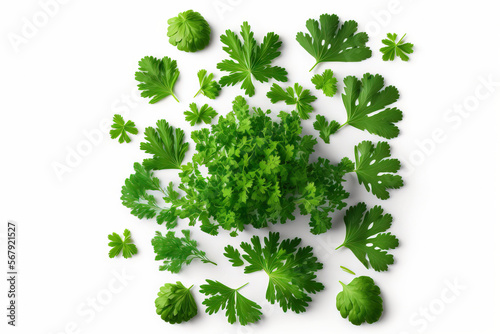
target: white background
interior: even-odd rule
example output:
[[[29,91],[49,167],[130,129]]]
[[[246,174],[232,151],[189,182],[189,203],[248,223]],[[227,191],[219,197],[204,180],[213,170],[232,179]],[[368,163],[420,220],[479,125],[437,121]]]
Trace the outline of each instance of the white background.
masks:
[[[5,238],[7,219],[18,222],[19,243],[18,326],[8,333],[158,333],[300,333],[309,332],[402,334],[407,333],[498,333],[499,264],[497,197],[498,150],[499,30],[498,10],[491,0],[459,1],[300,1],[213,0],[187,1],[63,1],[46,22],[39,1],[3,1],[0,6],[1,38],[0,64],[1,82],[0,179],[1,267],[5,269]],[[397,262],[384,274],[365,269],[348,249],[331,251],[344,240],[343,212],[336,212],[334,229],[321,236],[310,236],[304,216],[285,225],[271,227],[287,237],[302,236],[305,244],[313,245],[324,266],[318,277],[327,289],[315,296],[306,314],[283,313],[278,307],[271,307],[264,299],[266,280],[264,273],[245,275],[240,268],[231,268],[221,253],[228,241],[234,245],[256,233],[263,236],[267,231],[247,231],[234,240],[226,236],[212,238],[194,227],[193,236],[209,257],[220,264],[216,267],[195,262],[177,275],[159,271],[150,242],[155,230],[165,230],[153,221],[138,221],[120,202],[120,188],[135,162],[146,156],[138,149],[145,127],[153,125],[157,119],[166,118],[171,124],[190,130],[183,114],[198,88],[196,73],[202,67],[221,76],[215,64],[226,57],[218,37],[227,28],[235,30],[247,19],[259,40],[270,30],[278,33],[283,41],[282,54],[274,63],[288,69],[290,83],[299,82],[312,90],[309,69],[315,61],[295,42],[295,33],[305,30],[305,20],[323,13],[336,13],[343,19],[357,19],[362,31],[369,31],[373,57],[361,63],[324,63],[317,67],[315,74],[331,67],[340,80],[348,74],[379,73],[400,90],[401,98],[395,105],[404,111],[400,137],[390,141],[394,156],[403,159],[405,186],[383,203],[364,190],[351,174],[345,187],[351,192],[350,205],[364,200],[369,205],[381,204],[395,219],[391,231],[399,237],[401,245],[394,253]],[[154,300],[160,285],[178,280],[198,287],[205,278],[217,279],[233,287],[251,282],[241,293],[263,305],[265,315],[260,323],[243,328],[228,324],[223,314],[205,315],[202,296],[195,291],[200,314],[187,324],[171,326],[155,315]],[[339,269],[343,264],[360,275],[370,275],[382,289],[385,312],[379,323],[357,327],[342,319],[335,307],[335,298],[340,289],[339,279],[347,282],[353,277]],[[152,106],[138,96],[134,76],[138,60],[146,55],[176,58],[181,74],[175,90],[182,103],[169,98]],[[166,37],[167,19],[190,8],[201,12],[213,28],[212,41],[206,50],[193,54],[182,53],[170,45]],[[364,139],[380,139],[353,128],[345,128],[329,144],[319,143],[318,154],[337,161],[344,156],[353,157],[352,146]],[[407,33],[407,40],[416,45],[410,62],[382,62],[379,48],[387,32]],[[111,119],[115,112],[135,121],[140,131],[131,144],[121,144],[99,131],[99,123]],[[141,253],[129,260],[108,258],[107,234],[129,228]],[[339,94],[330,99],[313,90],[318,97],[314,111],[343,123],[345,115]],[[237,87],[230,87],[214,102],[198,96],[197,103],[209,102],[221,114],[228,112],[232,99],[243,92]],[[87,148],[91,151],[59,178],[54,170],[54,164],[66,164],[71,151]],[[270,84],[258,84],[251,106],[272,107],[265,95]],[[11,41],[14,35],[21,36],[29,21],[39,26],[16,47]],[[2,328],[6,327],[6,280],[0,284]],[[177,181],[176,172],[162,172],[162,179]],[[126,271],[125,284],[115,282],[115,274]],[[305,133],[313,133],[312,119],[304,122]],[[97,297],[101,302],[93,312],[89,303]],[[431,139],[435,131],[442,133],[438,143]],[[497,82],[489,92],[483,81]],[[273,106],[273,111],[290,108],[282,104]],[[460,287],[454,293],[447,286],[457,283]],[[85,132],[95,136],[90,147]],[[466,110],[461,117],[456,108]]]

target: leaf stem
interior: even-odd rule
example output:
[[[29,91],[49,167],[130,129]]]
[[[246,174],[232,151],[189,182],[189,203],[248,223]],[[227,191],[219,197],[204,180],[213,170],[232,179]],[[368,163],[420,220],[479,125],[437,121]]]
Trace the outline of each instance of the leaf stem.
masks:
[[[196,98],[202,90],[202,88],[200,88],[198,92],[195,94],[193,98]]]
[[[247,283],[236,289],[236,291],[240,290],[241,289],[250,283],[248,283],[247,281]]]
[[[310,72],[320,63],[318,62],[317,61],[314,65],[309,71]]]
[[[179,102],[180,102],[174,93],[172,91],[172,94],[171,94],[176,101]]]
[[[356,275],[353,271],[343,266],[340,266],[341,269],[346,272],[353,275]]]
[[[334,249],[337,250],[345,245],[343,244]]]

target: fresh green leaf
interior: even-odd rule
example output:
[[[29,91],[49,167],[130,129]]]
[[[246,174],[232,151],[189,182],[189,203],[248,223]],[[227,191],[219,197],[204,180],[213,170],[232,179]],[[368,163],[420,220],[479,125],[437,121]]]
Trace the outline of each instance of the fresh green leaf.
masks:
[[[139,62],[139,71],[135,73],[135,79],[139,82],[138,87],[141,91],[141,97],[152,97],[149,103],[153,104],[168,96],[172,95],[177,102],[179,102],[174,93],[174,87],[179,75],[179,71],[177,67],[177,62],[168,57],[164,57],[162,60],[151,56],[143,57]]]
[[[313,124],[314,129],[319,131],[320,135],[319,136],[323,139],[325,143],[330,143],[330,136],[337,132],[340,128],[340,124],[334,120],[330,122],[327,121],[325,117],[321,115],[317,115],[316,120]]]
[[[210,280],[206,279],[207,284],[201,285],[200,290],[201,293],[211,297],[205,299],[202,304],[207,305],[206,312],[209,314],[217,313],[221,310],[227,309],[225,314],[228,319],[228,322],[232,324],[238,320],[243,327],[249,323],[253,323],[259,321],[262,314],[261,308],[258,304],[248,299],[240,294],[239,290],[248,284],[248,283],[236,289],[233,289],[217,281]]]
[[[129,258],[138,253],[137,247],[136,247],[131,238],[131,234],[129,230],[125,228],[124,233],[124,239],[121,238],[117,233],[113,233],[107,236],[110,241],[108,245],[113,248],[109,251],[109,257],[112,258],[118,256],[121,251],[124,258]]]
[[[251,244],[242,241],[240,247],[246,253],[241,256],[248,264],[245,268],[245,273],[250,273],[262,270],[269,276],[269,282],[266,294],[266,299],[272,303],[278,302],[284,312],[290,309],[296,313],[305,312],[308,305],[312,300],[309,294],[314,294],[324,289],[323,284],[315,280],[317,271],[322,269],[322,265],[313,254],[312,247],[308,246],[304,247],[298,247],[301,242],[301,238],[287,239],[280,241],[279,233],[270,232],[268,237],[264,237],[264,248],[258,236],[251,237]],[[226,251],[225,256],[233,262],[235,258],[234,253]]]
[[[217,68],[222,71],[230,72],[230,74],[222,77],[220,81],[221,86],[233,86],[241,82],[241,88],[245,90],[245,94],[252,97],[255,93],[255,87],[252,81],[252,77],[259,82],[268,82],[270,78],[283,82],[287,81],[287,71],[283,68],[276,66],[271,66],[271,62],[280,55],[279,49],[282,43],[279,39],[278,35],[272,32],[268,33],[264,38],[262,44],[257,44],[248,22],[243,22],[241,29],[242,42],[236,34],[230,30],[226,30],[225,34],[221,35],[221,42],[226,45],[223,48],[233,60],[226,59],[217,64]]]
[[[177,281],[176,284],[168,283],[161,287],[158,293],[158,298],[155,299],[156,312],[163,320],[172,324],[178,324],[189,320],[197,315],[197,306],[190,290],[193,287],[186,288],[181,282]]]
[[[345,89],[342,99],[347,112],[347,119],[346,123],[361,130],[366,130],[370,133],[375,134],[388,139],[398,136],[399,130],[394,123],[399,122],[402,118],[402,112],[396,108],[383,108],[397,101],[399,97],[399,93],[396,87],[392,86],[388,86],[383,89],[384,83],[384,78],[380,75],[373,75],[366,73],[360,81],[355,76],[349,76],[344,79]]]
[[[202,94],[207,97],[211,99],[215,99],[219,94],[221,90],[221,88],[219,84],[216,80],[213,79],[214,74],[212,73],[207,76],[207,71],[203,69],[198,72],[198,77],[200,85],[200,89],[199,90],[194,97],[201,93]]]
[[[203,122],[206,124],[210,124],[213,118],[217,116],[217,112],[211,107],[206,104],[204,104],[199,110],[196,103],[190,103],[189,107],[191,111],[185,111],[184,113],[186,116],[186,121],[189,122],[192,127],[196,124],[199,124]]]
[[[401,167],[400,161],[396,159],[389,159],[390,155],[390,148],[388,142],[378,142],[376,146],[371,141],[364,141],[355,146],[355,171],[357,175],[359,183],[364,185],[367,191],[370,191],[380,199],[384,200],[389,198],[389,193],[386,189],[399,189],[403,184],[401,176],[395,175]]]
[[[178,50],[189,52],[193,52],[204,49],[209,43],[211,30],[209,24],[201,14],[192,10],[187,10],[189,11],[182,12],[175,17],[168,19],[168,25],[169,23],[167,34],[169,38],[169,43],[177,47]]]
[[[118,138],[119,144],[124,142],[129,143],[131,140],[127,133],[134,134],[134,135],[138,134],[138,130],[135,125],[134,121],[129,120],[125,122],[122,116],[116,113],[113,118],[113,122],[115,123],[111,125],[110,135],[112,139]]]
[[[170,126],[166,120],[162,119],[157,121],[157,128],[149,127],[145,129],[145,140],[147,141],[140,144],[140,149],[145,151],[146,153],[153,154],[153,158],[145,159],[143,164],[146,169],[158,170],[165,169],[181,169],[181,165],[190,144],[184,142],[184,130]]]
[[[152,240],[152,244],[156,255],[155,260],[163,260],[163,265],[160,266],[160,271],[164,271],[167,270],[173,273],[178,273],[183,265],[189,265],[194,259],[198,258],[204,263],[210,263],[214,265],[217,264],[207,259],[205,252],[201,251],[197,248],[197,242],[190,238],[190,230],[182,230],[183,237],[179,238],[175,236],[175,232],[170,231],[164,236],[162,236],[161,232],[157,231],[155,236]]]
[[[398,239],[390,233],[381,233],[388,230],[392,223],[392,216],[389,214],[383,214],[383,210],[380,206],[376,206],[366,212],[367,207],[365,203],[359,203],[349,208],[344,216],[344,220],[346,227],[346,236],[343,244],[337,248],[339,248],[343,246],[351,250],[356,257],[361,261],[366,268],[372,268],[377,271],[386,271],[389,265],[394,263],[393,255],[388,254],[386,250],[393,249],[397,247],[399,243]]]
[[[225,252],[223,255],[228,258],[230,262],[231,262],[233,267],[236,267],[244,265],[244,261],[241,259],[241,255],[239,251],[232,246],[230,245],[229,245],[224,248]]]
[[[369,36],[364,32],[356,33],[359,24],[353,20],[344,22],[340,27],[338,15],[332,14],[321,14],[319,21],[312,19],[307,20],[306,24],[309,34],[301,32],[297,33],[296,39],[305,50],[315,58],[316,62],[310,71],[317,65],[322,62],[358,62],[371,57],[371,50],[366,45]]]
[[[330,69],[326,69],[321,75],[317,74],[313,76],[311,80],[317,90],[322,90],[325,95],[329,97],[333,97],[337,91],[337,80],[334,76],[334,72]]]
[[[398,34],[392,33],[387,34],[388,39],[383,39],[381,42],[387,46],[380,49],[383,54],[382,60],[387,61],[389,60],[394,61],[396,56],[400,57],[404,62],[409,60],[408,54],[413,53],[413,43],[404,43],[403,41],[406,35],[406,34],[396,43],[397,35]]]
[[[383,302],[380,296],[380,289],[374,282],[372,278],[365,276],[355,277],[348,285],[340,282],[344,290],[337,295],[336,306],[343,318],[347,318],[353,325],[360,325],[365,322],[369,324],[373,323],[379,320],[383,311]]]
[[[318,99],[313,95],[311,94],[309,89],[305,89],[297,83],[292,87],[287,87],[286,91],[281,87],[278,84],[274,83],[271,88],[267,95],[273,104],[283,100],[287,105],[295,105],[296,110],[299,114],[302,119],[307,119],[310,117],[309,115],[313,110],[311,103]]]

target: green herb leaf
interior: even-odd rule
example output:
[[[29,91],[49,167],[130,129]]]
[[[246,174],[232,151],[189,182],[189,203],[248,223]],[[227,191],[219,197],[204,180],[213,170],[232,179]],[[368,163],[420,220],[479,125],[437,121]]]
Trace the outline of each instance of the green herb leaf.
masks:
[[[271,88],[267,95],[273,104],[283,100],[287,105],[295,105],[295,109],[299,114],[302,119],[307,119],[310,117],[309,115],[313,110],[311,103],[318,99],[313,95],[311,94],[309,89],[305,89],[297,83],[292,87],[287,87],[286,91],[281,87],[278,84],[274,83]]]
[[[374,282],[372,278],[365,276],[361,276],[356,278],[355,278],[347,285],[341,283],[344,290],[337,295],[336,306],[343,318],[347,318],[353,325],[360,325],[365,322],[370,324],[379,320],[383,311],[383,302],[380,296],[380,289]]]
[[[346,235],[344,243],[337,248],[344,247],[349,248],[353,253],[363,264],[367,268],[371,267],[377,271],[386,271],[389,265],[394,263],[393,255],[387,253],[386,250],[393,249],[399,245],[398,239],[390,233],[381,233],[388,230],[392,223],[392,216],[389,214],[383,214],[383,210],[380,206],[376,206],[366,212],[367,207],[365,203],[359,203],[349,208],[344,216],[344,220],[346,227]]]
[[[127,133],[134,134],[134,135],[138,134],[138,130],[135,125],[134,121],[129,120],[125,122],[122,116],[116,113],[113,118],[114,124],[111,125],[110,135],[112,139],[118,138],[119,144],[124,142],[129,143],[131,140]]]
[[[155,302],[156,312],[163,320],[172,324],[178,324],[189,320],[197,315],[197,306],[190,290],[192,286],[190,288],[186,288],[181,282],[177,281],[176,284],[168,283],[161,287]]]
[[[364,141],[355,146],[355,171],[357,175],[359,183],[364,185],[367,191],[370,191],[380,199],[384,200],[389,198],[389,193],[386,189],[399,189],[403,184],[401,176],[395,174],[401,167],[400,161],[396,159],[388,159],[390,156],[390,148],[388,142],[378,142],[376,146],[371,141]]]
[[[240,246],[245,253],[241,256],[248,264],[245,268],[245,273],[250,273],[262,270],[268,274],[269,278],[269,282],[265,298],[273,304],[277,301],[284,312],[290,309],[296,313],[305,312],[308,305],[312,300],[309,294],[314,294],[324,289],[323,284],[315,280],[316,276],[316,271],[322,269],[322,265],[313,254],[313,250],[311,246],[302,247],[298,247],[301,242],[301,238],[287,239],[280,241],[279,233],[270,232],[268,237],[264,237],[264,248],[258,236],[251,237],[251,244],[242,241]],[[231,257],[225,254],[230,260],[234,260],[234,256]],[[230,255],[232,252],[226,252]]]
[[[342,99],[347,112],[347,119],[346,123],[361,130],[366,130],[370,133],[375,134],[388,139],[398,136],[399,130],[394,123],[399,122],[402,118],[402,112],[396,108],[383,108],[397,101],[399,97],[399,93],[396,87],[392,86],[388,86],[383,89],[384,83],[384,78],[380,75],[373,75],[366,73],[360,81],[355,76],[349,76],[344,79],[345,89]]]
[[[256,303],[239,294],[240,289],[247,285],[246,284],[237,289],[233,289],[217,281],[209,280],[205,280],[208,284],[200,285],[200,291],[201,293],[211,297],[205,299],[202,304],[207,305],[206,313],[210,314],[217,313],[221,310],[227,309],[225,314],[228,319],[228,322],[232,324],[238,320],[243,327],[249,323],[257,322],[262,314],[260,306]]]
[[[177,68],[177,62],[168,57],[164,57],[162,60],[151,56],[147,56],[139,61],[139,71],[135,73],[136,80],[140,82],[138,85],[142,97],[152,97],[149,103],[153,104],[168,96],[172,95],[177,102],[179,102],[174,93],[174,87],[179,75],[179,71]]]
[[[214,265],[217,264],[207,259],[205,252],[201,251],[197,248],[197,242],[190,238],[190,230],[182,230],[183,237],[179,238],[175,236],[175,232],[170,231],[164,236],[157,230],[156,235],[152,240],[152,244],[156,255],[155,260],[164,260],[162,265],[160,267],[160,271],[164,271],[167,270],[173,273],[178,273],[183,265],[189,265],[193,259],[198,258],[204,263],[210,263]]]
[[[146,153],[153,154],[153,158],[146,159],[142,162],[146,169],[158,170],[165,169],[181,169],[181,165],[189,146],[188,143],[184,142],[184,130],[170,126],[167,121],[163,119],[157,121],[157,128],[149,127],[145,129],[145,140],[147,141],[140,144],[140,149],[145,151]]]
[[[244,261],[241,259],[241,255],[239,251],[232,246],[230,245],[229,245],[224,248],[225,252],[223,255],[228,258],[230,262],[231,262],[233,267],[236,267],[244,265]]]
[[[320,138],[324,140],[325,143],[330,143],[330,136],[337,132],[340,128],[340,124],[334,120],[330,122],[327,121],[325,117],[321,115],[317,115],[316,120],[313,124],[314,129],[319,131],[320,133]]]
[[[278,35],[272,32],[268,33],[264,38],[262,44],[257,44],[248,22],[243,22],[241,29],[242,42],[236,34],[230,30],[226,30],[225,34],[221,35],[221,42],[226,45],[223,48],[233,60],[226,59],[217,64],[217,68],[222,71],[230,72],[230,74],[221,78],[220,82],[221,86],[233,86],[241,82],[241,88],[245,90],[245,94],[252,96],[255,94],[255,87],[252,81],[252,77],[260,82],[268,82],[270,78],[283,82],[287,81],[287,71],[283,68],[276,66],[271,66],[271,62],[280,55],[279,49],[282,43],[279,39]]]
[[[317,90],[322,90],[325,95],[329,97],[333,97],[337,91],[337,80],[334,76],[334,72],[330,69],[326,69],[321,75],[317,74],[313,76],[311,80]]]
[[[405,39],[406,34],[396,43],[397,34],[393,33],[388,33],[387,35],[388,39],[383,39],[382,43],[388,46],[380,48],[380,50],[383,54],[382,60],[387,61],[389,60],[394,61],[396,56],[400,57],[404,62],[409,60],[408,54],[413,53],[413,44],[409,43],[403,43],[404,37]]]
[[[189,107],[191,111],[186,111],[183,113],[187,116],[185,118],[187,122],[190,122],[190,126],[194,126],[195,124],[199,124],[203,122],[206,124],[210,124],[213,118],[217,116],[217,112],[211,107],[206,104],[204,104],[199,110],[196,103],[190,103]]]
[[[169,43],[177,47],[178,50],[189,52],[193,52],[204,49],[209,43],[211,30],[208,23],[201,14],[192,10],[187,10],[189,11],[182,12],[175,17],[168,19],[168,25],[169,23],[167,34],[169,38]]]
[[[344,22],[340,27],[338,15],[332,14],[321,14],[319,21],[312,19],[307,20],[306,24],[309,34],[301,32],[297,33],[296,39],[303,48],[316,59],[316,62],[310,71],[318,64],[322,62],[358,62],[371,57],[371,50],[365,45],[368,40],[368,35],[364,32],[356,33],[359,24],[353,20]]]
[[[213,79],[214,75],[213,73],[212,73],[207,76],[207,71],[203,69],[198,72],[198,77],[200,85],[200,89],[199,90],[194,97],[201,93],[202,94],[207,97],[211,99],[215,99],[219,94],[221,90],[221,88],[219,84],[216,80]]]
[[[113,233],[107,236],[110,241],[108,245],[113,248],[109,251],[109,257],[112,258],[118,256],[121,251],[124,258],[129,258],[138,253],[137,247],[136,247],[131,238],[131,234],[129,230],[125,228],[124,233],[124,239],[121,238],[117,233]]]

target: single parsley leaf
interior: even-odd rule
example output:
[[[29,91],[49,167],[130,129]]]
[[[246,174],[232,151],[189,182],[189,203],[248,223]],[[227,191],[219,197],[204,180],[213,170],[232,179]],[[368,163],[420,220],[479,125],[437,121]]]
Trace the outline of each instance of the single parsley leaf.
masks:
[[[199,90],[194,97],[201,93],[202,94],[210,99],[214,99],[220,94],[221,88],[217,81],[213,79],[214,75],[215,74],[211,73],[207,76],[207,71],[203,69],[198,72],[198,77],[200,85],[200,89]]]
[[[398,239],[390,233],[381,233],[388,230],[392,223],[392,216],[389,214],[383,214],[383,210],[380,206],[376,206],[366,212],[367,207],[365,203],[359,203],[349,208],[344,216],[344,220],[346,227],[346,236],[343,244],[337,248],[344,247],[350,249],[353,253],[363,264],[367,269],[371,267],[377,271],[386,271],[389,265],[394,263],[393,255],[387,253],[386,250],[393,249],[399,245]]]
[[[383,302],[380,296],[380,289],[374,282],[372,278],[365,276],[355,277],[348,285],[340,282],[344,290],[337,295],[336,302],[336,306],[343,318],[347,318],[353,325],[360,325],[365,322],[370,324],[379,320],[383,311]]]
[[[217,68],[222,71],[230,72],[230,74],[222,77],[220,81],[221,86],[233,86],[241,81],[241,88],[245,90],[245,94],[252,97],[255,93],[255,87],[252,81],[252,77],[261,82],[268,82],[269,79],[274,79],[283,82],[287,81],[287,72],[284,68],[276,66],[271,66],[271,62],[280,55],[279,49],[282,43],[277,34],[270,32],[265,36],[261,44],[257,44],[253,33],[250,29],[250,25],[245,20],[241,27],[242,43],[238,36],[231,30],[226,30],[225,34],[221,35],[221,42],[226,45],[223,48],[233,60],[226,59],[217,64]]]
[[[154,191],[160,192],[163,198],[166,203],[172,203],[177,202],[179,195],[173,188],[172,181],[166,189],[161,187],[159,179],[153,175],[153,172],[144,168],[140,163],[135,163],[134,166],[135,173],[131,175],[126,180],[121,192],[122,194],[121,199],[124,206],[131,209],[131,213],[139,218],[156,218],[157,224],[162,224],[166,222],[166,227],[171,228],[175,227],[177,223],[176,204],[169,207],[163,207],[159,205],[157,199],[151,192]]]
[[[400,161],[396,159],[389,159],[390,155],[390,148],[388,142],[378,142],[376,146],[371,141],[364,141],[355,146],[355,171],[357,175],[359,183],[364,185],[367,191],[370,191],[380,199],[384,200],[389,198],[389,193],[386,189],[399,189],[403,184],[401,176],[394,174],[400,169],[401,165]]]
[[[189,146],[188,142],[184,142],[184,130],[170,126],[166,120],[162,119],[157,121],[157,128],[149,127],[145,129],[145,140],[147,141],[140,144],[140,149],[145,151],[146,153],[153,154],[153,158],[146,159],[142,162],[146,169],[158,170],[165,169],[180,169],[181,165]]]
[[[199,109],[196,103],[190,103],[189,107],[191,111],[184,111],[186,121],[190,122],[190,126],[194,126],[195,124],[199,124],[203,122],[206,124],[210,124],[213,118],[217,116],[217,112],[211,107],[205,104]]]
[[[399,99],[399,93],[396,87],[392,86],[388,86],[383,89],[384,85],[384,79],[380,74],[374,75],[366,73],[360,81],[355,76],[349,76],[344,79],[345,89],[342,99],[347,112],[347,119],[346,123],[361,130],[366,130],[370,133],[389,139],[396,137],[399,133],[399,129],[394,123],[398,122],[402,120],[402,112],[397,108],[383,108],[395,102]]]
[[[391,60],[391,61],[395,60],[395,57],[398,56],[404,61],[410,60],[407,54],[413,53],[413,43],[403,43],[404,37],[405,39],[406,34],[396,43],[397,35],[398,34],[392,33],[387,34],[388,39],[383,39],[382,43],[388,46],[383,47],[379,50],[383,53],[382,59],[385,61]]]
[[[337,80],[334,76],[334,72],[330,69],[326,69],[321,75],[317,74],[312,77],[311,82],[315,85],[315,89],[322,90],[325,95],[329,97],[333,97],[337,91]]]
[[[339,130],[340,126],[340,125],[337,121],[333,120],[330,122],[327,121],[325,117],[321,115],[317,115],[316,120],[313,124],[314,129],[319,131],[320,135],[319,136],[323,139],[325,143],[330,143],[330,136],[337,132]]]
[[[287,87],[285,90],[277,84],[275,82],[266,96],[270,99],[273,104],[283,100],[287,105],[295,105],[296,110],[301,118],[302,119],[309,119],[309,115],[313,110],[311,103],[318,99],[313,95],[312,95],[309,89],[305,89],[297,83],[292,87]]]
[[[119,144],[124,142],[129,143],[131,140],[127,133],[134,134],[134,135],[138,134],[138,130],[135,125],[134,121],[129,120],[125,122],[122,116],[116,113],[113,118],[113,122],[115,123],[111,125],[110,135],[112,139],[118,138]]]
[[[223,255],[228,258],[230,262],[231,262],[233,267],[238,267],[244,265],[244,261],[241,259],[241,255],[239,251],[239,250],[230,245],[229,245],[224,248],[225,252]]]
[[[200,286],[200,293],[204,294],[211,297],[205,299],[202,304],[207,305],[206,313],[211,314],[216,313],[220,310],[227,309],[225,314],[228,319],[228,322],[232,324],[238,320],[243,327],[249,323],[253,323],[259,321],[262,314],[261,308],[258,304],[248,299],[239,293],[239,290],[248,284],[248,283],[236,289],[233,289],[217,281],[207,279],[205,284]]]
[[[182,12],[175,17],[168,19],[168,25],[169,23],[167,34],[169,38],[169,43],[177,47],[178,50],[189,52],[193,52],[204,49],[209,43],[211,30],[209,24],[201,14],[192,10],[187,10],[189,11]]]
[[[296,39],[303,48],[317,60],[310,72],[321,62],[358,62],[371,57],[372,52],[366,45],[369,36],[364,32],[356,33],[358,26],[357,22],[352,20],[344,22],[339,28],[339,17],[334,14],[321,14],[319,21],[312,19],[307,20],[306,24],[309,34],[301,32],[297,33]]]
[[[197,315],[197,306],[190,290],[193,287],[186,288],[181,282],[177,281],[176,284],[168,283],[161,287],[155,302],[156,312],[163,320],[172,324],[178,324],[189,320]]]
[[[197,248],[197,242],[190,238],[190,230],[182,230],[183,237],[179,238],[175,236],[175,232],[170,231],[164,236],[162,236],[161,232],[157,231],[155,237],[151,240],[156,255],[155,260],[164,260],[159,269],[163,271],[167,270],[173,273],[178,273],[183,265],[189,265],[193,259],[198,258],[204,263],[210,263],[214,265],[217,264],[207,259],[205,252],[201,251]]]
[[[241,256],[248,264],[244,270],[245,274],[263,270],[269,275],[269,282],[265,298],[273,304],[277,301],[284,312],[290,309],[296,313],[305,312],[306,308],[311,300],[310,294],[314,294],[324,289],[323,284],[315,280],[316,276],[316,271],[322,269],[322,265],[313,254],[313,250],[311,246],[302,247],[298,247],[301,242],[301,238],[287,239],[280,241],[280,237],[279,233],[270,232],[268,237],[264,237],[264,246],[263,248],[259,237],[254,235],[251,239],[251,244],[242,241],[240,247],[246,253]],[[239,257],[235,256],[233,251],[228,252],[226,248],[225,256],[229,258],[231,262],[235,263]]]
[[[142,97],[152,97],[149,103],[153,104],[168,96],[172,95],[177,102],[179,102],[174,93],[174,87],[179,75],[179,71],[177,67],[177,62],[168,57],[164,57],[162,60],[151,56],[147,56],[139,61],[139,71],[135,73],[136,80],[140,82],[138,85]]]
[[[129,258],[133,255],[137,254],[138,251],[131,238],[131,234],[129,230],[125,228],[124,233],[124,240],[116,233],[108,235],[108,239],[111,241],[107,244],[112,247],[109,253],[109,257],[112,258],[118,256],[121,251],[124,258]]]

